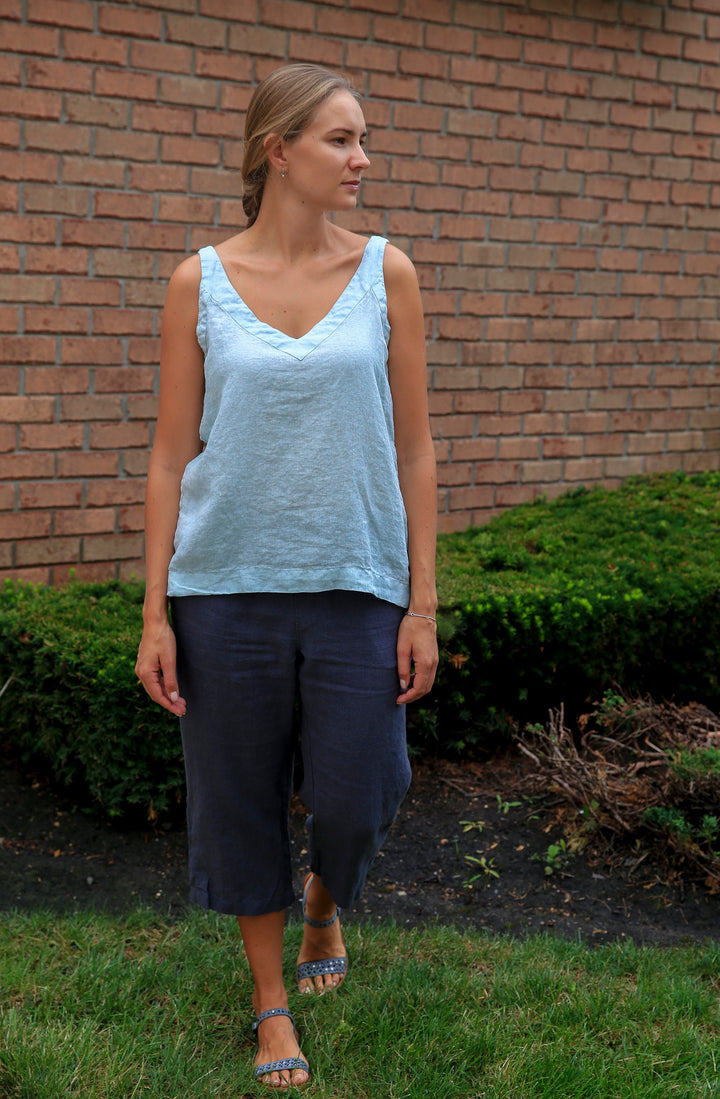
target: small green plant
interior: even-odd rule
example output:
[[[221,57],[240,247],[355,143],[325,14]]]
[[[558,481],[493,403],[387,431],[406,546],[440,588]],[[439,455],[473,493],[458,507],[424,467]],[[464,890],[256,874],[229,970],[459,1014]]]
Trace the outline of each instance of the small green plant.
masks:
[[[692,837],[693,829],[685,814],[681,809],[674,807],[653,806],[644,811],[643,816],[645,822],[655,828],[669,832],[679,838],[688,839]]]
[[[669,769],[673,775],[683,782],[703,780],[720,777],[720,749],[713,746],[708,746],[703,748],[693,749],[683,749],[678,752],[674,751],[670,753]]]
[[[482,832],[486,822],[483,820],[472,821],[462,820],[459,822],[463,828],[463,832],[466,833],[473,831]]]
[[[495,859],[484,856],[465,855],[464,858],[472,866],[477,868],[477,872],[462,883],[465,888],[470,888],[474,882],[484,877],[486,879],[495,879],[499,878],[499,872],[495,867]]]
[[[520,801],[507,801],[502,798],[500,794],[496,795],[498,813],[499,812],[504,815],[507,815],[510,809],[518,807],[522,804]]]
[[[720,829],[720,819],[715,815],[707,814],[703,816],[698,832],[699,836],[701,840],[711,845],[716,843]]]
[[[566,840],[562,838],[557,843],[553,843],[549,845],[542,859],[544,863],[544,872],[546,876],[559,875],[566,873],[570,858],[572,857],[572,852]],[[531,858],[536,861],[540,861],[541,856],[535,855]]]

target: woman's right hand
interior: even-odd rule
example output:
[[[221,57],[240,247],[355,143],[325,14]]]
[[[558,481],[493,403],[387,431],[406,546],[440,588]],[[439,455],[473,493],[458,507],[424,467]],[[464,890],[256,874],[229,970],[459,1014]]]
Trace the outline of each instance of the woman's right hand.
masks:
[[[156,626],[145,626],[140,643],[135,669],[137,675],[151,699],[176,716],[183,716],[186,711],[186,702],[179,694],[176,672],[176,645],[175,636],[168,620],[166,620]]]

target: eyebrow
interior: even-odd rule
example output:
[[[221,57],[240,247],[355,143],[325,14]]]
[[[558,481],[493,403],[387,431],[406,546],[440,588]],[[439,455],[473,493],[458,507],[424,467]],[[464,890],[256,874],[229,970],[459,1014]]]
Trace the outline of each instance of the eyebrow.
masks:
[[[342,133],[352,136],[357,132],[352,129],[345,128],[341,127],[336,127],[331,129],[330,133]],[[367,138],[368,134],[366,129],[360,133],[360,138]]]

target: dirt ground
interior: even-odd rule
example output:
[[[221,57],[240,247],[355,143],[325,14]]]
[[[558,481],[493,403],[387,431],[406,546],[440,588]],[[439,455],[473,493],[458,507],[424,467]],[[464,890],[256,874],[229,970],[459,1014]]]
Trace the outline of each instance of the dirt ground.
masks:
[[[367,922],[391,916],[400,925],[413,926],[434,920],[521,937],[539,931],[594,943],[627,939],[659,946],[719,937],[720,897],[707,894],[701,886],[667,885],[660,868],[636,857],[606,862],[580,854],[571,858],[562,872],[544,873],[548,847],[562,837],[550,811],[521,796],[523,760],[507,757],[480,765],[432,761],[415,764],[413,785],[368,879],[366,891],[350,918]],[[59,912],[90,908],[120,913],[138,904],[175,918],[187,909],[186,836],[183,826],[122,830],[74,807],[42,781],[7,763],[0,765],[0,911],[42,908]],[[295,800],[291,812],[293,854],[299,888],[306,865],[303,806]]]

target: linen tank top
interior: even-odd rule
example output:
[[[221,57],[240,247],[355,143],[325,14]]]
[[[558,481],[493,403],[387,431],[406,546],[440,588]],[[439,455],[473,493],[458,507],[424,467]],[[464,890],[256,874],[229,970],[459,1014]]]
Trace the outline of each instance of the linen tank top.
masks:
[[[384,237],[370,237],[356,272],[329,312],[306,334],[296,339],[259,320],[238,295],[212,245],[200,250],[201,268],[197,338],[204,355],[205,392],[199,435],[205,449],[188,464],[182,477],[179,514],[169,572],[169,596],[258,592],[308,592],[338,589],[364,591],[401,606],[408,606],[409,590],[406,513],[399,485],[388,371],[389,324],[383,271]]]

